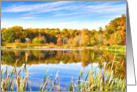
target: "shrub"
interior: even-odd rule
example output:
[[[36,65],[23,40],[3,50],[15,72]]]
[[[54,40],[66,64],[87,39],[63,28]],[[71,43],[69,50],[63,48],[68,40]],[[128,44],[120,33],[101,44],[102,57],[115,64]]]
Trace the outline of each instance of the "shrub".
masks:
[[[42,43],[42,38],[41,37],[37,37],[33,39],[32,42],[34,44]]]

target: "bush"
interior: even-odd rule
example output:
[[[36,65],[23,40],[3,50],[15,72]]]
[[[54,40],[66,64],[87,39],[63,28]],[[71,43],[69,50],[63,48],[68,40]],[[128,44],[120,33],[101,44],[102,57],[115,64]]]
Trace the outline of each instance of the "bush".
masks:
[[[32,42],[34,44],[42,43],[42,38],[41,37],[37,37],[33,39]]]

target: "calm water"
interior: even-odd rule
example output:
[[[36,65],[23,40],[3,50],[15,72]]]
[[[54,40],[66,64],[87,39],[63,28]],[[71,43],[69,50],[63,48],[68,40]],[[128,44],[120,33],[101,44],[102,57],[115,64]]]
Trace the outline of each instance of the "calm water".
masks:
[[[110,68],[111,66],[113,61],[121,63],[124,62],[121,69],[118,70],[118,65],[117,67],[114,63],[114,72],[115,70],[116,68],[119,72],[113,74],[113,76],[123,78],[126,76],[126,56],[127,55],[114,52],[101,51],[85,50],[67,50],[61,49],[63,50],[2,50],[1,53],[1,65],[3,68],[5,72],[6,70],[6,66],[8,70],[7,71],[9,74],[9,71],[15,67],[16,61],[18,58],[17,67],[18,71],[23,66],[25,66],[28,70],[29,78],[29,82],[30,86],[33,91],[38,91],[43,81],[44,76],[48,68],[49,69],[48,74],[48,75],[52,74],[52,78],[55,79],[56,73],[58,72],[60,79],[60,85],[62,88],[62,90],[67,90],[67,86],[69,86],[71,82],[72,76],[73,78],[73,82],[75,82],[78,80],[79,74],[81,69],[83,69],[83,77],[84,79],[86,75],[89,70],[91,69],[96,70],[94,69],[101,70],[100,72],[102,72],[103,68],[103,66],[101,62],[104,62],[109,63]],[[25,75],[25,74],[24,70],[23,72],[22,70],[20,74],[23,79]]]

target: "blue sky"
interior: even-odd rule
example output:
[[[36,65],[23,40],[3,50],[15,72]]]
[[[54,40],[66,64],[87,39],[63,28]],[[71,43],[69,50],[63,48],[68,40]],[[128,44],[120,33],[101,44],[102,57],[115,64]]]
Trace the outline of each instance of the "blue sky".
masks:
[[[64,28],[81,29],[86,28],[91,30],[93,29],[97,29],[101,26],[103,28],[112,20],[117,17],[120,17],[122,13],[123,14],[126,14],[126,1],[1,1],[1,27],[5,27],[6,28],[11,27],[17,25],[21,26],[24,28],[58,28],[62,29]]]

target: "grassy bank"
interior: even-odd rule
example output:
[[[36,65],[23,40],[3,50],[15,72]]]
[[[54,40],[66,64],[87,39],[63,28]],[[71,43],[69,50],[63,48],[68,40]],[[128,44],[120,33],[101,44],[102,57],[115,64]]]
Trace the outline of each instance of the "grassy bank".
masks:
[[[92,49],[96,49],[99,47],[95,46],[82,46],[78,47],[80,46],[75,46],[64,44],[62,46],[58,46],[54,44],[50,43],[52,44],[39,44],[25,43],[3,43],[5,44],[0,47],[3,48],[79,48]],[[123,51],[124,50],[125,51],[126,50],[126,46],[123,46],[115,45],[113,46],[102,46],[98,49],[103,50],[114,50],[117,51],[115,50],[121,51],[119,50]]]
[[[106,50],[112,52],[110,51],[121,52],[126,53],[126,46],[114,45],[112,46],[103,46],[98,49],[102,50]]]
[[[101,50],[105,50],[109,52],[113,52],[126,54],[126,46],[117,45],[109,46],[100,46],[102,47],[94,46],[83,46],[77,47],[65,44],[61,46],[57,46],[57,45],[50,43],[52,44],[37,44],[23,43],[5,43],[2,47],[1,45],[1,49],[8,49],[6,48],[11,49],[27,49],[25,48],[29,49],[33,49],[31,48],[38,49],[45,49],[56,48],[60,48],[67,49],[65,48],[69,49],[73,48],[74,49],[90,49],[99,50],[97,49]]]
[[[46,49],[51,48],[75,48],[79,49],[80,48],[84,49],[84,48],[88,49],[92,49],[95,47],[86,47],[84,46],[78,47],[70,45],[64,44],[62,46],[58,46],[54,44],[51,43],[51,44],[46,43],[48,44],[39,44],[25,43],[4,43],[4,45],[0,47],[2,48],[0,49],[10,48],[14,49],[19,48],[23,49],[24,48],[39,48],[37,49],[44,48]]]

